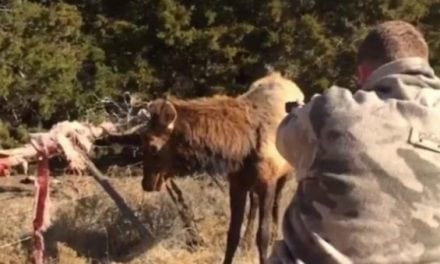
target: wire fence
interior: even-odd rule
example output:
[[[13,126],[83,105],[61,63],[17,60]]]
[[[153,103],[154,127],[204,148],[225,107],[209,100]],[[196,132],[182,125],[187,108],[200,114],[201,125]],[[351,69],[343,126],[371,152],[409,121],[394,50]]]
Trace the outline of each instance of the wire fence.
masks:
[[[30,240],[32,237],[31,235],[27,235],[21,239],[6,243],[7,244],[0,245],[0,249],[3,249],[14,246],[23,242]]]

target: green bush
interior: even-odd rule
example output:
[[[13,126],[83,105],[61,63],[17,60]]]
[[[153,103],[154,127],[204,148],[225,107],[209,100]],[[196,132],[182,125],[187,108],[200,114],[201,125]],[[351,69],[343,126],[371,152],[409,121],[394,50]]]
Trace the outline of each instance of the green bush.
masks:
[[[223,1],[179,0],[139,0],[87,1],[83,0],[43,1],[5,0],[4,12],[0,12],[0,103],[0,117],[9,130],[19,127],[38,128],[47,128],[60,120],[84,118],[97,103],[98,98],[105,96],[116,96],[127,90],[145,93],[151,98],[170,94],[182,97],[191,97],[211,95],[215,93],[236,94],[243,92],[253,80],[261,76],[267,64],[295,79],[308,97],[336,84],[355,89],[354,73],[356,47],[370,26],[388,19],[402,19],[417,25],[426,33],[431,49],[431,63],[440,71],[440,35],[438,31],[440,24],[440,0],[344,0],[340,1],[314,0],[270,0],[266,1],[248,0]],[[5,145],[6,135],[0,139],[0,144]]]

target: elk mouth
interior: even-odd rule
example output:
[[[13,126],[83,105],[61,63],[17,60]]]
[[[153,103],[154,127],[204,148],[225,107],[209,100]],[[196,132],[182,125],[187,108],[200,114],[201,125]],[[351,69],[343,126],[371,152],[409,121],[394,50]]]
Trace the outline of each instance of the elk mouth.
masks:
[[[164,181],[163,178],[164,178],[163,175],[159,174],[158,175],[150,177],[146,177],[144,176],[142,180],[142,187],[145,192],[156,192],[161,190]]]

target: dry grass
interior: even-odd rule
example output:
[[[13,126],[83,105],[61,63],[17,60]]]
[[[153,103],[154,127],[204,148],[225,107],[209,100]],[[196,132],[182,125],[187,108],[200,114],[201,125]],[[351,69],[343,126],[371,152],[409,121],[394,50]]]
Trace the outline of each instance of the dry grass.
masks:
[[[229,216],[228,194],[221,191],[208,176],[195,178],[178,178],[177,183],[184,192],[185,198],[194,211],[197,226],[206,244],[195,249],[188,248],[185,242],[187,234],[171,200],[165,192],[155,193],[144,193],[140,186],[140,177],[113,177],[112,182],[141,220],[155,235],[155,245],[129,261],[116,262],[140,242],[140,238],[129,223],[122,217],[112,201],[90,177],[82,176],[65,176],[57,178],[62,182],[52,186],[52,223],[45,236],[49,258],[48,263],[76,264],[95,263],[152,263],[156,264],[167,263],[195,264],[210,263],[221,263],[224,252]],[[0,193],[0,246],[19,239],[31,230],[32,220],[33,198],[32,193],[6,193]],[[30,247],[28,241],[0,249],[0,263],[26,263]],[[238,249],[234,263],[257,263],[256,247],[248,251]],[[293,195],[294,182],[290,180],[284,191],[282,206],[282,210]],[[0,179],[0,187],[16,182],[13,176],[11,179]]]

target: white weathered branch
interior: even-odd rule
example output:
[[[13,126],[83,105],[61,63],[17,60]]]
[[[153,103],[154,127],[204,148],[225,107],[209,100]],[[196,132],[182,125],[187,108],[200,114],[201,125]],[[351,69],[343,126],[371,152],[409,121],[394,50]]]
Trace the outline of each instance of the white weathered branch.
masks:
[[[55,125],[47,132],[37,133],[31,134],[31,142],[21,147],[4,150],[0,150],[0,175],[4,176],[9,174],[11,168],[19,165],[23,165],[37,158],[38,151],[45,151],[49,156],[64,155],[68,161],[70,168],[76,171],[81,171],[85,169],[86,165],[77,150],[81,150],[88,154],[92,148],[94,141],[108,135],[114,135],[120,133],[116,124],[109,122],[104,122],[96,126],[89,123],[83,123],[75,121],[64,121]]]

